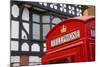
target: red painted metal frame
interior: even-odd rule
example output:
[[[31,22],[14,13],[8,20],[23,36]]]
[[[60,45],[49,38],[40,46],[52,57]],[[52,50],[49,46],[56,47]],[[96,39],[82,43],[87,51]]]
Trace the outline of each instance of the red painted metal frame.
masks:
[[[80,62],[91,61],[95,61],[95,37],[92,37],[91,34],[91,30],[94,29],[95,29],[95,17],[91,16],[85,16],[81,17],[77,17],[65,20],[62,21],[58,24],[50,31],[49,32],[46,37],[46,46],[47,46],[46,50],[47,50],[45,54],[43,55],[42,60],[42,64],[48,64],[53,63],[60,62],[60,59],[62,59],[66,58],[65,62],[67,63],[68,62]],[[76,30],[80,30],[80,38],[74,40],[68,41],[70,42],[65,42],[61,44],[57,45],[53,47],[51,47],[51,40],[64,35],[71,32],[75,31]],[[65,26],[67,30],[67,31],[63,33],[62,34],[60,30],[61,30],[62,25],[66,25]],[[66,59],[71,58],[68,60]]]

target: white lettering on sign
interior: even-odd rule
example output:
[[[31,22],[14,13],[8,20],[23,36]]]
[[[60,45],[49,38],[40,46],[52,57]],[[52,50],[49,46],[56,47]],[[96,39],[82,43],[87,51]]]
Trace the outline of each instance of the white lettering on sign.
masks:
[[[76,39],[80,37],[80,30],[75,30],[77,31],[74,31],[70,33],[66,34],[55,39],[51,40],[51,47],[61,44],[65,42],[66,42]]]

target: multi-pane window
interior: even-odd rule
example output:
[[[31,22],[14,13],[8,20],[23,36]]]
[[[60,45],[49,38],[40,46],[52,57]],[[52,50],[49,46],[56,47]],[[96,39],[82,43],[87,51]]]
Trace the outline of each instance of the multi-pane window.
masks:
[[[33,33],[33,39],[38,39],[39,41],[40,37],[40,24],[34,23],[33,24],[33,30],[32,35]]]
[[[40,15],[33,13],[32,18],[33,24],[32,25],[33,29],[32,27],[32,31],[33,37],[32,35],[33,39],[41,40],[40,39]]]
[[[49,32],[50,28],[50,24],[43,24],[43,38],[45,41],[45,37],[48,32]]]
[[[50,23],[50,16],[43,16],[42,18],[42,22],[45,23]]]
[[[41,23],[40,22],[40,16],[39,15],[34,13],[32,16],[32,20],[35,22]]]

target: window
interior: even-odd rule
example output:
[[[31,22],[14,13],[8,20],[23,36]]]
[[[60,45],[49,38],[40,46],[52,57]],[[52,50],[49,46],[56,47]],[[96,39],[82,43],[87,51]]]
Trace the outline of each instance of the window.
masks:
[[[41,22],[46,23],[50,23],[50,16],[43,16],[42,19],[43,21]]]
[[[31,51],[40,51],[40,47],[39,44],[35,44],[37,43],[33,44],[32,43]]]
[[[56,17],[52,20],[52,23],[57,24],[61,21],[61,19]]]
[[[11,51],[18,51],[19,47],[19,43],[16,41],[11,41]]]
[[[43,39],[45,39],[46,34],[49,32],[50,28],[50,24],[44,24],[43,27]]]
[[[29,51],[29,45],[27,43],[23,43],[21,47],[22,49],[22,51]]]
[[[40,24],[33,23],[33,39],[40,39]]]
[[[19,38],[19,22],[17,21],[13,21],[12,19],[11,26],[11,37],[14,38]]]
[[[40,16],[37,14],[33,14],[33,16],[32,17],[34,22],[38,22],[39,24],[40,20]]]
[[[12,8],[12,14],[14,18],[15,16],[15,18],[19,16],[19,7],[17,5],[13,5]]]
[[[22,19],[28,21],[29,21],[29,10],[26,8],[23,9]]]

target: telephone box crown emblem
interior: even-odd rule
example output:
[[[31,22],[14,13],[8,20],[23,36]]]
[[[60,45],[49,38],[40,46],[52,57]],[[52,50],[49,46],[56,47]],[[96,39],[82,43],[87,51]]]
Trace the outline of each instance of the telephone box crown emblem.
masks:
[[[64,24],[61,28],[61,33],[67,32],[65,31],[67,30]]]

